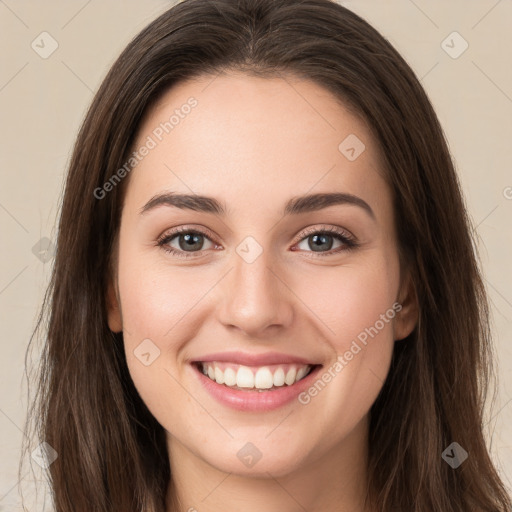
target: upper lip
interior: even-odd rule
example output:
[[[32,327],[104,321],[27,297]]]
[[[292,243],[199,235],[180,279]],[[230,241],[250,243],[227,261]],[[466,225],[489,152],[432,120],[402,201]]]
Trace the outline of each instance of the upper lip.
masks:
[[[280,364],[289,364],[293,363],[307,365],[313,365],[317,364],[297,356],[275,352],[269,352],[261,354],[253,354],[233,351],[231,352],[224,352],[209,354],[196,359],[192,362],[211,362],[215,361],[222,362],[229,362],[246,366],[260,366]]]

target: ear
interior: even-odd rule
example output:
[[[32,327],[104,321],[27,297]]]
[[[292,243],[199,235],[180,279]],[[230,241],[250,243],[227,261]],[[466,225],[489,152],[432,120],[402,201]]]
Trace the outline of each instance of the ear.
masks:
[[[393,327],[394,337],[395,341],[403,339],[410,335],[418,323],[419,313],[419,305],[413,281],[409,272],[407,272],[406,276],[402,283],[397,300],[397,302],[401,305],[401,309],[396,314]]]
[[[122,324],[122,319],[121,312],[119,304],[119,299],[114,286],[112,279],[109,279],[107,293],[108,324],[111,331],[117,333],[123,331]]]

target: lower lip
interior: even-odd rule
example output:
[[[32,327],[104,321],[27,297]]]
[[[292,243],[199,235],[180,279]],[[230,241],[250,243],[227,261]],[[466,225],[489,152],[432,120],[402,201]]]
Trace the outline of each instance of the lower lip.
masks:
[[[194,370],[205,389],[217,400],[221,403],[237,410],[252,412],[261,412],[274,410],[291,402],[298,397],[298,395],[309,387],[323,366],[317,366],[309,375],[290,386],[285,385],[272,391],[265,391],[261,392],[252,389],[248,391],[237,390],[218,383],[212,380],[203,374],[195,364],[191,364]]]

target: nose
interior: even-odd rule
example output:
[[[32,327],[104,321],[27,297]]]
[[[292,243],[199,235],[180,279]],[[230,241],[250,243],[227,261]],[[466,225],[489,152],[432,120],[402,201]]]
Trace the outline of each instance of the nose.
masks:
[[[234,255],[234,267],[222,283],[220,303],[218,309],[218,319],[227,329],[237,329],[252,338],[268,338],[271,333],[275,337],[275,330],[289,327],[293,319],[293,302],[294,294],[286,284],[283,274],[275,265],[271,266],[271,262],[265,250],[255,261],[249,263],[237,254]]]

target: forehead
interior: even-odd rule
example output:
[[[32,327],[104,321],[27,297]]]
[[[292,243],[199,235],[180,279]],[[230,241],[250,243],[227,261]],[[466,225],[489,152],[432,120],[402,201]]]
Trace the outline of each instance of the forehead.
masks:
[[[139,202],[163,190],[202,194],[221,197],[236,210],[253,206],[261,209],[274,204],[281,206],[283,199],[308,193],[340,191],[370,197],[379,202],[386,186],[382,176],[377,145],[364,121],[350,112],[328,91],[316,83],[287,76],[282,78],[263,78],[231,73],[205,76],[177,84],[167,91],[146,115],[139,129],[134,150],[145,145],[152,147],[131,172],[128,195]]]

